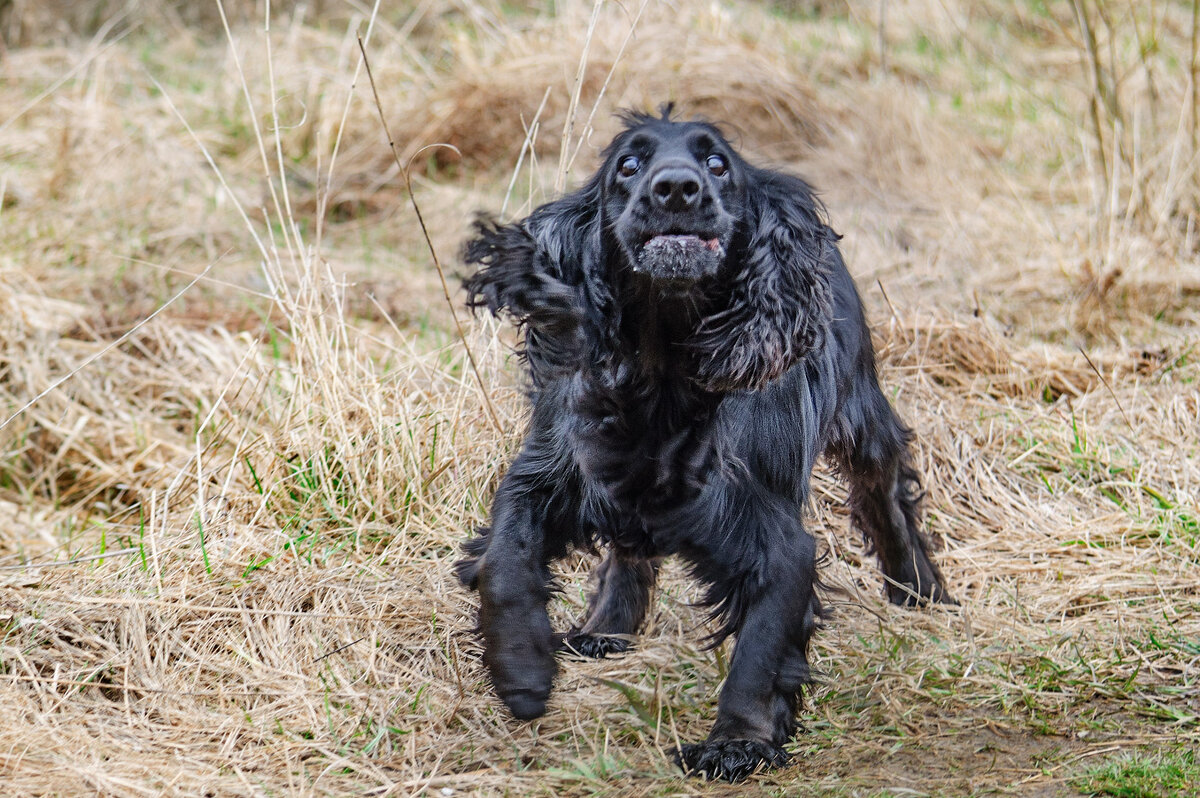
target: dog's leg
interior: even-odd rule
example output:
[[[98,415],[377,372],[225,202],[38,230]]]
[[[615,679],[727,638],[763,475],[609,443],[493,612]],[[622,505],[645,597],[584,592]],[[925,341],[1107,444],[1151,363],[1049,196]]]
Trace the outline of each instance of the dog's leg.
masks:
[[[775,507],[760,506],[761,513],[745,510],[727,527],[716,529],[720,541],[708,551],[682,551],[696,564],[698,573],[713,584],[708,598],[716,602],[736,640],[729,674],[719,698],[717,720],[706,742],[682,746],[677,753],[679,763],[686,772],[738,782],[760,769],[785,766],[789,757],[784,747],[796,728],[795,716],[802,687],[811,680],[807,654],[808,643],[821,611],[814,589],[816,580],[815,541],[800,527],[798,507]]]
[[[629,638],[639,630],[648,611],[651,592],[657,577],[658,561],[623,552],[613,547],[597,568],[594,576],[595,590],[589,597],[587,614],[581,627],[570,632],[564,638],[563,645],[566,650],[588,657],[602,658],[609,654],[627,651],[631,644]]]
[[[549,522],[551,498],[536,487],[539,480],[524,467],[525,461],[518,456],[501,483],[493,503],[491,527],[463,547],[472,556],[458,563],[458,574],[463,583],[479,591],[478,629],[484,646],[483,658],[496,692],[517,719],[531,719],[543,715],[556,671],[554,652],[557,640],[552,633],[546,607],[549,595],[547,561],[563,554],[566,545]]]
[[[860,380],[860,385],[842,412],[843,429],[849,429],[851,439],[838,442],[831,451],[848,479],[850,488],[849,505],[853,521],[876,553],[887,582],[887,596],[893,604],[912,605],[933,602],[956,604],[947,592],[942,575],[930,556],[926,540],[920,529],[920,502],[923,496],[919,475],[911,464],[909,450],[912,434],[898,418],[873,378]]]

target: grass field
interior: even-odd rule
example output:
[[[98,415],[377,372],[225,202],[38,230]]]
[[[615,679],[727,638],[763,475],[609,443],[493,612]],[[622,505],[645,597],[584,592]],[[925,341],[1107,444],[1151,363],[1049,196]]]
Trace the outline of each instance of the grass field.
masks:
[[[1189,0],[922,0],[743,3],[426,0],[380,7],[330,0],[266,10],[261,0],[207,4],[0,1],[0,780],[3,795],[488,795],[1177,796],[1200,794],[1200,195],[1196,94],[1197,5]],[[819,187],[871,315],[888,394],[917,432],[929,530],[959,607],[912,611],[889,606],[872,561],[849,526],[841,484],[819,469],[810,527],[824,548],[833,614],[814,643],[821,680],[804,705],[793,766],[736,788],[681,778],[668,751],[707,733],[729,650],[703,651],[704,614],[681,567],[669,566],[638,648],[622,659],[565,663],[547,716],[514,723],[489,690],[471,632],[473,599],[451,576],[458,542],[485,518],[492,490],[520,439],[525,417],[511,331],[462,311],[456,252],[476,209],[519,215],[588,175],[621,107],[649,108],[663,101],[727,123],[752,159],[798,171]],[[567,561],[551,615],[564,627],[582,611],[589,557]],[[382,111],[429,231],[427,245],[379,118]],[[360,61],[359,35],[369,56],[379,107]]]

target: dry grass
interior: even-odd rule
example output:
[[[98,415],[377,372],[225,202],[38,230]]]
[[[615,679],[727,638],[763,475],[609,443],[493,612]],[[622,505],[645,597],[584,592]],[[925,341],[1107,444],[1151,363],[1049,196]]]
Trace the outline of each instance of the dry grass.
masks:
[[[382,103],[401,153],[417,156],[415,186],[442,261],[451,261],[473,208],[521,210],[553,193],[576,73],[583,75],[568,150],[574,180],[588,171],[619,107],[670,100],[733,125],[747,151],[805,173],[821,188],[875,321],[886,386],[919,434],[930,527],[961,609],[910,613],[886,605],[874,566],[846,527],[842,487],[822,471],[811,526],[832,554],[825,567],[836,612],[815,644],[824,679],[805,709],[796,768],[756,778],[749,795],[1073,794],[1099,788],[1079,774],[1138,752],[1195,768],[1180,752],[1200,744],[1200,431],[1196,177],[1189,4],[1079,3],[1099,43],[1092,59],[1071,5],[913,0],[889,3],[882,32],[876,2],[765,5],[603,4],[589,40],[590,3],[562,2],[557,17],[494,3],[428,3],[378,18],[355,4],[273,14],[268,43],[253,3],[231,4],[232,45],[217,17],[158,11],[51,19],[34,3],[5,5],[0,117],[0,781],[6,795],[727,794],[725,788],[680,779],[663,751],[706,732],[725,654],[699,651],[694,586],[670,568],[643,643],[624,659],[565,664],[550,714],[532,725],[511,722],[488,691],[468,629],[472,599],[450,576],[458,540],[483,518],[499,472],[519,441],[524,414],[507,332],[477,321],[469,335],[486,388],[470,372],[360,72],[354,30],[365,32]],[[554,616],[564,626],[581,611],[587,558],[569,561]],[[1089,116],[1102,84],[1120,103]],[[482,389],[499,409],[500,432],[487,413]]]

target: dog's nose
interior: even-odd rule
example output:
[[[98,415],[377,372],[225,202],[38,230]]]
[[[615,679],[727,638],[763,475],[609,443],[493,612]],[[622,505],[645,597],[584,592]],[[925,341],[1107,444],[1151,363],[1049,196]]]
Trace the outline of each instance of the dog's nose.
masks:
[[[666,210],[676,212],[690,210],[698,205],[701,195],[700,175],[696,170],[682,166],[668,166],[661,169],[655,174],[651,183],[651,195],[655,205]]]

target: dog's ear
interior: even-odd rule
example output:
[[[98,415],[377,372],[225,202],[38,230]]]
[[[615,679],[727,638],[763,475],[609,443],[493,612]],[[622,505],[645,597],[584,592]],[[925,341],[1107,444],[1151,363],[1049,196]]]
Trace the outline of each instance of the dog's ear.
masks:
[[[474,235],[462,250],[465,263],[480,267],[463,280],[471,308],[487,307],[495,315],[505,314],[525,328],[528,353],[535,370],[558,366],[570,369],[591,348],[595,336],[610,334],[615,314],[601,240],[602,183],[598,175],[580,190],[539,208],[529,217],[517,223],[503,224],[483,216],[475,222]]]
[[[699,384],[713,391],[757,390],[774,380],[823,343],[832,315],[830,276],[840,259],[836,243],[839,237],[823,222],[820,208],[809,187],[799,179],[764,170],[750,169],[743,221],[741,250],[730,254],[738,261],[725,289],[727,297],[698,328],[689,343],[696,360]]]
[[[486,307],[495,315],[508,314],[518,325],[529,325],[535,328],[553,329],[565,325],[570,326],[578,315],[575,291],[561,279],[560,270],[543,243],[539,243],[529,220],[505,225],[491,218],[481,217],[474,224],[474,235],[464,246],[463,261],[480,267],[462,281],[467,293],[467,304],[472,308]]]

